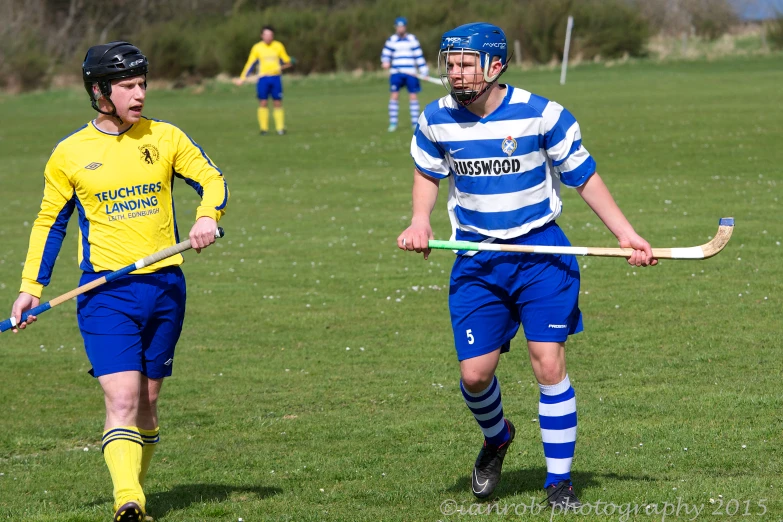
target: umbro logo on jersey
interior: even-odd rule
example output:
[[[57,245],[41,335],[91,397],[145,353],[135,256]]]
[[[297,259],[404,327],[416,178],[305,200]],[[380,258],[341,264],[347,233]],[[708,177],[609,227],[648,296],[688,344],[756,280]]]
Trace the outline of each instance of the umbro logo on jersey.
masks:
[[[90,170],[95,170],[102,166],[102,163],[94,162],[93,162],[84,167],[84,168]]]

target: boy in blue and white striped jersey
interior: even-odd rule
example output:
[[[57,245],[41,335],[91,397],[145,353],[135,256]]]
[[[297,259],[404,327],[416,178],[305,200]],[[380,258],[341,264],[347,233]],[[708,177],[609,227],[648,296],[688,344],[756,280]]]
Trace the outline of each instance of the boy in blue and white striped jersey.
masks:
[[[422,52],[420,44],[414,35],[407,33],[407,19],[399,16],[395,21],[396,34],[392,35],[386,42],[382,51],[381,60],[383,68],[390,71],[390,99],[388,107],[389,117],[389,132],[396,131],[398,124],[399,91],[403,86],[409,91],[409,108],[411,119],[411,123],[414,129],[419,116],[419,105],[417,93],[421,91],[418,75],[428,76],[428,68]]]
[[[398,237],[398,247],[429,255],[428,242],[433,236],[430,221],[441,179],[449,178],[448,212],[453,229],[452,239],[482,242],[566,246],[570,243],[555,221],[562,211],[560,184],[574,188],[617,238],[621,246],[635,249],[628,263],[637,266],[656,265],[649,244],[633,230],[596,171],[595,161],[582,144],[581,132],[575,117],[559,104],[518,88],[496,82],[507,67],[507,42],[502,29],[490,24],[473,22],[443,34],[438,62],[440,75],[449,82],[450,94],[429,104],[420,117],[410,149],[415,163],[412,224]],[[504,457],[515,434],[513,425],[504,415],[499,383],[494,374],[501,354],[509,350],[510,342],[522,324],[532,367],[540,388],[539,417],[547,474],[544,485],[549,503],[560,509],[575,509],[581,505],[573,490],[570,472],[575,449],[577,422],[575,394],[566,371],[565,344],[567,337],[583,330],[579,301],[579,264],[573,256],[459,251],[452,270],[449,303],[457,355],[460,362],[462,395],[484,433],[484,443],[475,464],[472,479],[473,494],[482,499],[490,496],[499,481]]]

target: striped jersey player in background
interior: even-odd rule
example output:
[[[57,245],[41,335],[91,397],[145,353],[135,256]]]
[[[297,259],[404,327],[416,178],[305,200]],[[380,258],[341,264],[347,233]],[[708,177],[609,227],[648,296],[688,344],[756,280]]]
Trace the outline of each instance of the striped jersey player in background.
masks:
[[[451,86],[450,94],[429,104],[420,117],[410,150],[415,162],[412,223],[398,238],[398,247],[428,254],[428,240],[433,238],[430,220],[441,179],[449,179],[448,212],[453,228],[452,239],[496,243],[569,246],[568,240],[555,221],[562,209],[560,186],[573,187],[619,240],[620,246],[635,249],[628,262],[636,267],[655,264],[649,244],[633,230],[596,171],[596,163],[582,144],[580,129],[573,115],[558,104],[521,89],[496,82],[507,67],[507,41],[501,28],[485,23],[471,23],[443,34],[438,67]],[[460,362],[462,395],[484,434],[484,442],[473,469],[472,487],[475,497],[488,498],[498,483],[505,454],[516,433],[513,425],[504,415],[496,369],[501,353],[509,350],[510,342],[522,324],[534,373],[540,388],[539,417],[547,474],[544,485],[549,503],[563,510],[581,505],[573,490],[570,473],[575,446],[577,422],[575,394],[566,371],[565,344],[568,336],[583,330],[579,301],[579,264],[573,256],[459,251],[451,275],[449,305],[457,354]]]
[[[398,123],[399,91],[404,87],[409,91],[409,108],[411,119],[411,123],[414,129],[419,116],[419,104],[417,94],[422,90],[417,75],[428,76],[428,68],[420,44],[414,35],[407,33],[407,19],[399,16],[395,21],[395,27],[396,33],[387,40],[382,51],[381,60],[383,68],[390,72],[390,99],[388,107],[389,117],[389,132],[397,131]]]
[[[274,30],[272,26],[264,26],[261,35],[262,40],[252,47],[247,61],[239,78],[235,80],[235,85],[241,85],[247,78],[251,71],[255,68],[258,76],[256,88],[259,104],[257,115],[261,135],[268,135],[269,125],[269,118],[268,99],[271,95],[273,102],[273,117],[277,133],[282,136],[286,133],[282,100],[283,96],[282,77],[282,70],[292,67],[292,61],[282,43],[274,39]]]
[[[72,213],[78,213],[80,286],[179,242],[173,198],[174,178],[181,178],[202,197],[189,238],[198,251],[214,242],[218,219],[223,215],[229,195],[224,177],[199,145],[173,124],[142,117],[146,94],[147,59],[138,48],[124,41],[90,47],[83,63],[83,79],[94,109],[101,114],[56,144],[44,172],[45,183],[40,212],[32,228],[19,297],[13,305],[12,314],[19,322],[22,313],[38,305],[44,287],[49,283]],[[186,292],[181,255],[176,255],[77,297],[77,319],[92,370],[105,394],[106,416],[101,448],[114,485],[114,522],[141,521],[145,514],[144,481],[160,436],[156,403],[164,378],[172,374],[175,347],[183,326]],[[31,317],[18,328],[26,328],[36,317]]]

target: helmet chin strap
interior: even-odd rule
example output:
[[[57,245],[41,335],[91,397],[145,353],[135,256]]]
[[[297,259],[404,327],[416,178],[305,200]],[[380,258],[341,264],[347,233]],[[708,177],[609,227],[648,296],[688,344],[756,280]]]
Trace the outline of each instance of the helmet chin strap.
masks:
[[[117,114],[115,105],[113,103],[108,97],[106,101],[110,104],[112,109],[111,112],[108,112],[100,109],[97,104],[97,100],[92,102],[92,107],[98,112],[102,114],[113,118],[117,120],[120,126],[124,124],[124,122],[118,114]]]
[[[116,107],[110,97],[111,91],[110,84],[108,90],[104,90],[104,86],[99,82],[98,84],[100,92],[100,95],[96,95],[97,93],[93,92],[93,96],[91,102],[93,109],[102,114],[114,118],[118,121],[121,127],[124,123],[120,116],[117,114]],[[109,112],[103,110],[99,107],[97,101],[102,98],[111,106],[111,111]]]

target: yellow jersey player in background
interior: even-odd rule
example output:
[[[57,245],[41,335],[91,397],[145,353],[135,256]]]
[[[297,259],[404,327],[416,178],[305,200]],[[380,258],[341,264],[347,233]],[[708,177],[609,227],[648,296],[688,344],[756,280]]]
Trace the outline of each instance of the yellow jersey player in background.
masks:
[[[66,137],[55,147],[46,166],[43,204],[32,229],[19,297],[11,312],[19,322],[22,313],[38,305],[44,287],[48,284],[72,214],[76,209],[79,229],[79,264],[83,272],[80,284],[87,283],[179,241],[172,194],[175,176],[182,179],[202,196],[189,237],[197,252],[214,242],[218,219],[223,215],[229,195],[224,177],[200,146],[174,125],[142,116],[146,93],[147,59],[138,48],[124,41],[90,47],[83,63],[83,80],[98,117]],[[146,504],[142,487],[159,438],[157,402],[163,379],[172,374],[175,347],[182,329],[185,307],[185,279],[179,266],[183,261],[181,254],[102,286],[97,291],[80,296],[77,301],[77,320],[94,374],[105,394],[106,416],[101,448],[114,485],[114,522],[136,522],[145,520]],[[36,317],[30,317],[18,327],[25,329]]]
[[[292,66],[292,61],[281,42],[274,40],[274,30],[272,26],[264,26],[261,35],[262,40],[252,47],[247,61],[239,78],[234,81],[235,85],[240,85],[248,79],[248,75],[253,68],[257,66],[258,79],[256,89],[259,105],[257,114],[261,135],[267,135],[269,128],[269,118],[268,99],[271,95],[273,102],[273,114],[276,130],[279,135],[284,135],[286,131],[284,123],[284,111],[282,105],[283,92],[281,75],[283,70]]]

